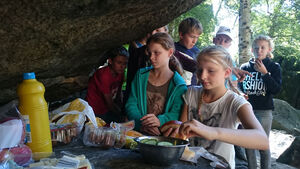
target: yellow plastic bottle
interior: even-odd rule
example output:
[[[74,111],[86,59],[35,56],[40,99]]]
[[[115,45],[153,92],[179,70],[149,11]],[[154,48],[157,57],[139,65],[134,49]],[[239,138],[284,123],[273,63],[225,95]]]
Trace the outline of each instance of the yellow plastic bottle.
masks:
[[[19,98],[19,110],[25,120],[26,126],[26,136],[27,144],[31,149],[33,153],[33,158],[36,160],[50,156],[52,153],[52,145],[50,131],[48,111],[48,107],[44,97],[45,89],[44,85],[40,82],[35,79],[35,73],[23,73],[23,79],[22,83],[18,86],[17,91]]]

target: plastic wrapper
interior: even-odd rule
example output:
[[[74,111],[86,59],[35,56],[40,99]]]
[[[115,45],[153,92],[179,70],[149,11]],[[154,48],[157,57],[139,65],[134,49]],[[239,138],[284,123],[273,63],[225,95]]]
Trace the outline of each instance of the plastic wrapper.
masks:
[[[28,146],[24,145],[25,139],[25,131],[24,120],[18,110],[17,107],[18,101],[13,101],[5,105],[0,108],[0,169],[5,168],[23,168],[19,166],[26,166],[33,161],[32,158],[32,151]]]
[[[61,144],[61,143],[66,144],[70,143],[74,137],[75,138],[78,135],[77,130],[77,126],[73,124],[66,124],[58,125],[51,123],[50,126],[51,136],[52,144],[53,146]]]
[[[4,122],[0,124],[0,149],[14,147],[23,142],[22,140],[22,136],[24,132],[23,127],[22,120],[18,119],[13,119]]]
[[[91,123],[96,126],[97,122],[92,108],[89,106],[87,102],[79,98],[77,98],[71,102],[64,105],[56,109],[50,113],[50,116],[52,128],[51,130],[52,140],[54,143],[58,142],[69,143],[72,139],[74,137],[78,136],[82,129],[86,120],[86,117],[88,117]],[[74,127],[76,130],[76,132],[74,132]]]
[[[131,122],[121,123],[112,122],[109,127],[102,127],[94,126],[93,124],[89,123],[86,124],[83,139],[83,143],[88,146],[100,147],[105,148],[115,147],[116,148],[122,148],[126,143],[126,132],[133,129],[134,127],[134,121],[129,121]],[[103,125],[103,123],[100,124]]]
[[[13,148],[3,149],[0,152],[0,164],[2,164],[6,163],[10,161],[12,161],[15,163],[9,162],[11,163],[5,165],[9,165],[22,166],[27,166],[33,161],[32,158],[32,153],[31,149],[27,146],[23,144],[21,145]]]
[[[17,108],[17,101],[13,101],[1,107],[0,110],[0,149],[15,147],[19,145],[19,144],[23,144],[25,140],[25,130],[24,121],[22,117]]]
[[[186,147],[180,159],[181,160],[190,162],[195,163],[197,163],[199,157],[201,157],[211,161],[210,165],[214,168],[228,168],[229,165],[228,164],[225,159],[224,159],[220,157],[220,158],[209,152],[205,149],[202,147]]]
[[[74,155],[70,153],[63,151],[62,150],[63,157],[61,158],[44,158],[42,159],[38,162],[30,164],[29,169],[60,169],[64,168],[81,169],[93,169],[93,167],[87,158],[83,155]]]
[[[83,143],[88,146],[91,146],[105,148],[109,148],[114,146],[117,136],[117,131],[114,129],[110,127],[103,127],[95,128],[95,127],[90,125],[86,125],[85,128],[83,139]]]
[[[111,123],[111,127],[116,131],[116,139],[114,147],[117,148],[122,148],[126,143],[126,136],[127,128],[117,123],[113,124],[114,123]],[[115,127],[112,127],[113,126]]]

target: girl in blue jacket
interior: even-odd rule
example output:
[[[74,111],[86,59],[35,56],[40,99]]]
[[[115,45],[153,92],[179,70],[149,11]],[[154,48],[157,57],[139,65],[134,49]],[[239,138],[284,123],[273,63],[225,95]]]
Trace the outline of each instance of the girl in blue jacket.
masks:
[[[248,62],[242,65],[241,69],[248,71],[253,77],[247,76],[245,79],[240,85],[241,90],[248,96],[248,100],[251,104],[253,108],[255,115],[263,127],[267,135],[269,135],[271,129],[272,121],[272,110],[274,110],[273,96],[280,91],[282,81],[281,76],[281,69],[279,64],[272,61],[273,56],[272,52],[274,48],[274,45],[272,40],[269,36],[261,35],[256,37],[252,44],[252,51],[255,57]],[[261,160],[261,169],[269,169],[271,164],[271,159],[270,150],[266,150],[264,151],[260,151]],[[249,169],[257,169],[256,156],[254,150],[247,150],[246,152],[248,160],[248,165]]]
[[[167,33],[156,33],[149,38],[147,42],[147,51],[152,65],[153,66],[141,69],[136,73],[131,85],[131,92],[125,107],[126,109],[128,120],[135,120],[135,129],[149,135],[160,135],[159,127],[171,120],[178,120],[180,116],[181,110],[183,103],[182,95],[187,89],[185,82],[177,71],[172,71],[170,67],[174,67],[173,62],[172,61],[176,60],[173,54],[175,48],[172,38]],[[175,65],[176,69],[179,65]]]

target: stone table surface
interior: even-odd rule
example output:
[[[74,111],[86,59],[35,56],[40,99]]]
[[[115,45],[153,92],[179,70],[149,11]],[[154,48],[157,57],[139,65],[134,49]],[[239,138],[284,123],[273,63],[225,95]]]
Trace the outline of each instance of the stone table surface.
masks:
[[[188,162],[180,161],[180,160],[169,166],[159,166],[148,163],[144,161],[141,155],[137,150],[123,149],[109,148],[111,149],[103,149],[95,147],[88,147],[83,145],[77,144],[70,144],[63,146],[56,146],[53,151],[55,152],[56,157],[61,157],[63,154],[60,152],[65,151],[71,153],[75,155],[79,155],[84,154],[89,161],[95,169],[153,169],[193,169],[211,169],[214,167],[211,167],[208,160],[199,157],[197,164],[193,164]]]

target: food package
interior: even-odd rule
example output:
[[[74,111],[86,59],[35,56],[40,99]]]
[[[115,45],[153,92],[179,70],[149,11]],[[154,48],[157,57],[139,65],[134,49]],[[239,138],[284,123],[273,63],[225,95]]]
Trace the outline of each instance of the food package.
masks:
[[[6,149],[2,150],[0,152],[0,169],[22,169],[24,168],[20,166],[15,163],[13,159],[13,154]]]
[[[71,102],[64,105],[56,109],[50,113],[51,119],[51,123],[58,126],[56,126],[57,130],[53,130],[53,135],[55,140],[53,141],[58,141],[60,140],[64,142],[68,142],[70,138],[74,136],[78,136],[81,131],[83,127],[87,117],[94,126],[97,126],[97,122],[92,108],[89,106],[87,102],[79,98],[77,98]],[[70,125],[73,127],[59,127],[62,125]],[[76,129],[76,133],[75,135],[73,129],[75,125]]]
[[[65,124],[59,125],[51,123],[50,126],[51,135],[52,145],[54,146],[60,143],[62,143],[66,144],[71,142],[73,138],[77,136],[77,126],[73,124]]]
[[[143,136],[143,134],[134,130],[131,130],[126,132],[126,136],[131,136],[129,137],[135,138]]]
[[[29,165],[29,169],[34,169],[38,168],[39,169],[58,169],[67,168],[87,169],[91,169],[93,168],[89,160],[83,155],[74,155],[70,154],[68,155],[63,155],[63,157],[61,158],[44,158],[39,161],[40,162],[33,163]]]
[[[23,144],[22,144],[17,147],[2,149],[0,152],[0,163],[3,163],[3,161],[7,161],[9,160],[14,161],[17,165],[21,166],[25,166],[32,162],[32,153],[31,149],[27,146]]]
[[[221,157],[219,158],[202,147],[189,147],[187,145],[180,159],[181,160],[190,162],[197,163],[198,159],[199,158],[201,157],[206,159],[210,161],[211,161],[210,165],[215,168],[228,168],[228,164],[225,159],[221,158]]]
[[[115,129],[117,131],[117,135],[116,142],[114,147],[117,148],[122,148],[126,143],[126,136],[127,138],[126,134],[129,130],[130,132],[134,127],[135,126],[135,122],[133,120],[131,121],[130,121],[122,123],[111,122],[110,127]]]
[[[118,131],[110,127],[103,127],[95,128],[94,126],[90,125],[85,125],[85,129],[83,139],[83,143],[88,146],[98,147],[105,148],[110,148],[114,146],[117,137]]]
[[[94,128],[100,127],[104,127],[106,124],[106,122],[102,119],[98,117],[94,117],[96,118],[96,121],[97,125],[96,126],[90,121],[86,123],[86,125],[90,125],[92,127],[96,127]]]
[[[92,146],[106,148],[114,147],[117,148],[122,148],[126,143],[126,132],[133,129],[134,127],[134,121],[130,121],[125,123],[120,123],[112,122],[110,123],[110,127],[102,127],[106,125],[106,124],[101,118],[97,118],[97,127],[89,123],[86,124],[83,139],[83,143],[88,146]]]

